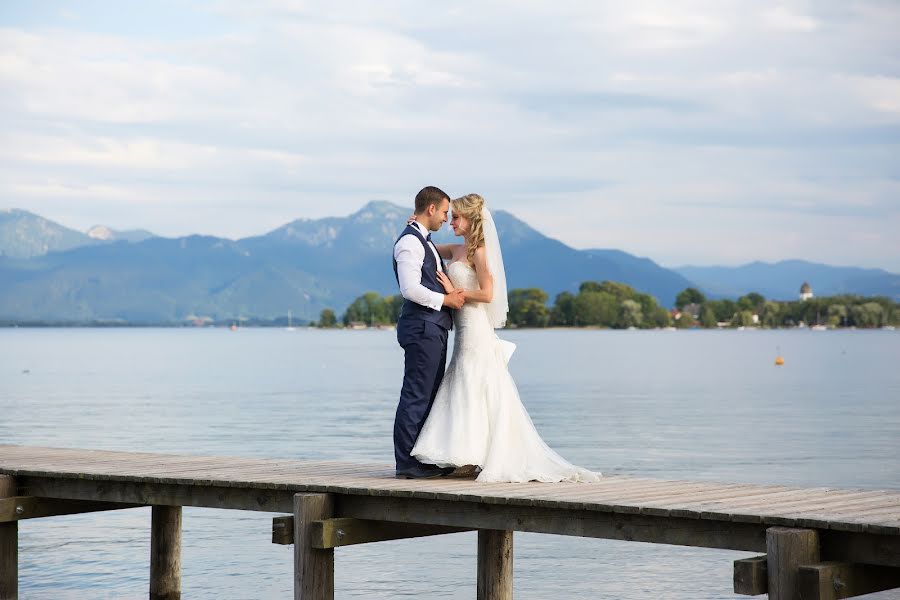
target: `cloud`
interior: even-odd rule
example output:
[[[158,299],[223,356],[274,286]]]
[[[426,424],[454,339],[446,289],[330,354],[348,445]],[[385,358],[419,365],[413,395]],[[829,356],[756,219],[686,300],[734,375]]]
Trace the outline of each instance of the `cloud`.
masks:
[[[264,231],[296,217],[348,213],[374,197],[406,203],[420,186],[433,182],[456,194],[479,190],[495,206],[520,214],[548,233],[579,247],[616,245],[667,262],[708,262],[721,255],[749,261],[766,252],[800,253],[816,260],[841,257],[900,270],[900,249],[885,232],[900,229],[896,206],[900,148],[900,6],[885,2],[705,0],[583,3],[577,0],[425,4],[411,0],[324,2],[320,0],[265,0],[255,3],[217,1],[141,5],[139,18],[123,10],[92,13],[92,6],[66,7],[66,15],[30,4],[17,19],[0,15],[0,201],[79,223],[107,222],[118,228],[149,226],[162,233],[208,232],[236,237]],[[833,243],[842,223],[865,243],[849,247]],[[769,235],[792,243],[766,242]]]
[[[791,32],[812,32],[819,28],[819,24],[817,20],[809,16],[793,12],[782,4],[763,11],[763,21],[767,26],[777,30],[781,30]]]
[[[887,113],[896,119],[900,114],[900,77],[876,76],[849,76],[845,78],[847,85],[870,107],[882,113]]]

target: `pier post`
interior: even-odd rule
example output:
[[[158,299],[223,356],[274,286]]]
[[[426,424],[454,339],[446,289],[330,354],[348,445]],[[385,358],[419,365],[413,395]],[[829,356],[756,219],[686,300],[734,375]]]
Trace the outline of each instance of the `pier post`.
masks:
[[[18,596],[18,521],[0,523],[0,600],[17,600]],[[14,478],[8,475],[0,474],[0,498],[9,498],[17,496],[17,486]]]
[[[477,600],[513,600],[513,532],[497,530],[478,530]]]
[[[820,563],[819,535],[816,530],[786,528],[782,527],[771,527],[766,532],[768,588],[769,600],[800,600],[800,566]]]
[[[152,506],[150,589],[149,600],[181,600],[181,548],[182,508],[178,506]]]
[[[294,600],[334,600],[334,549],[317,549],[313,547],[313,522],[329,519],[334,516],[334,498],[328,494],[300,494],[294,495]]]

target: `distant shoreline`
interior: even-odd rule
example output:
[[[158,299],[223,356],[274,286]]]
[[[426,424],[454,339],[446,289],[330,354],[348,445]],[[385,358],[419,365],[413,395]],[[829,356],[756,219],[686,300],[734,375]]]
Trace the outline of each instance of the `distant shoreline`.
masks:
[[[198,330],[223,329],[289,329],[287,323],[258,323],[235,325],[231,323],[222,323],[199,325],[176,323],[142,323],[48,322],[44,323],[26,322],[22,323],[0,322],[0,329],[194,329]],[[589,331],[760,331],[816,331],[812,326],[793,327],[721,327],[709,328],[699,327],[677,328],[673,327],[661,328],[616,328],[592,325],[586,326],[511,327],[500,329],[504,332],[521,331],[568,331],[572,330]],[[381,326],[353,327],[328,327],[322,328],[302,322],[289,327],[296,330],[363,331],[394,330],[396,325],[390,324]],[[880,327],[830,327],[820,330],[837,331],[869,331],[884,330],[895,331],[897,327],[888,325]]]

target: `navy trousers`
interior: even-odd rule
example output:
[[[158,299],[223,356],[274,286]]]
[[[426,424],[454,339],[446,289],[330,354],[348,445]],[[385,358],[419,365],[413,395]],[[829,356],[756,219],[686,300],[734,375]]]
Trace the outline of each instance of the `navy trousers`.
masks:
[[[396,466],[397,470],[412,468],[420,464],[410,453],[427,418],[444,375],[447,352],[448,330],[432,322],[414,318],[400,318],[397,325],[397,339],[405,353],[405,367],[403,384],[395,417],[394,432],[394,443]]]

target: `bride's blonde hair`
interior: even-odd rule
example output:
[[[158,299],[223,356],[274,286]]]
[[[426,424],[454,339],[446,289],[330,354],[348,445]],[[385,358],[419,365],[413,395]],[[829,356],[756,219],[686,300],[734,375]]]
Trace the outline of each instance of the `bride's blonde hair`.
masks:
[[[458,198],[451,201],[452,210],[454,214],[458,214],[466,218],[469,222],[469,227],[467,245],[467,258],[470,263],[474,263],[474,258],[476,250],[480,247],[484,246],[485,242],[483,227],[482,212],[485,202],[481,196],[473,193]]]

